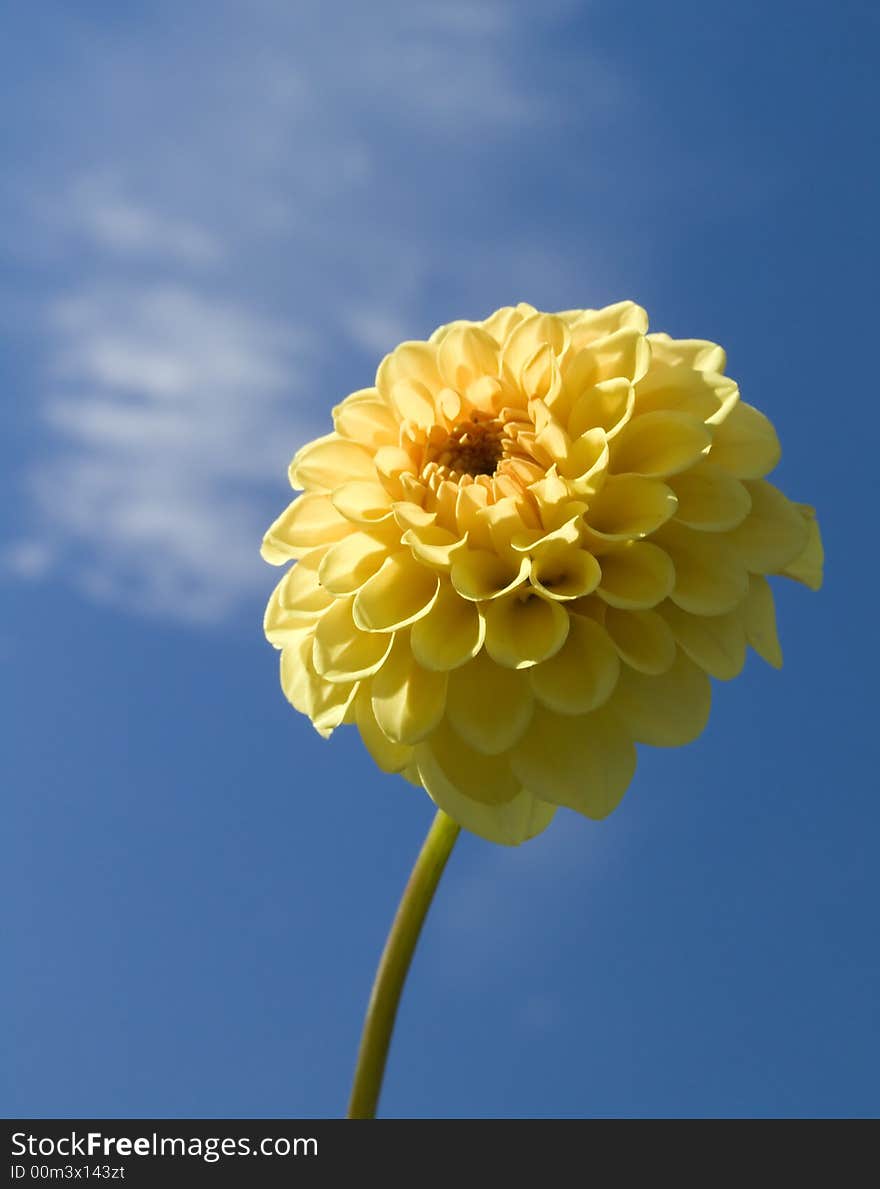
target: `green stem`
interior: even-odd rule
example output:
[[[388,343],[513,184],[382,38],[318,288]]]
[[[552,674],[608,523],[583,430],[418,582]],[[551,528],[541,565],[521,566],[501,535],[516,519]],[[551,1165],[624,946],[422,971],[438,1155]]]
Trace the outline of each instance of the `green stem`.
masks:
[[[400,997],[418,940],[435,892],[460,829],[458,825],[442,811],[438,810],[410,875],[380,960],[367,1009],[356,1066],[347,1118],[374,1118]]]

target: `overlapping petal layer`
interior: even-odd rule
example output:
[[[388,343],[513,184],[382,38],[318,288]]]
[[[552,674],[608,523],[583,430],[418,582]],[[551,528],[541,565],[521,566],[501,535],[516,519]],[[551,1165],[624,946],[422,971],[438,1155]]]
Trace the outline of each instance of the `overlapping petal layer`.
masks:
[[[439,328],[427,342],[404,342],[381,361],[374,386],[349,395],[334,411],[334,432],[301,448],[289,469],[298,496],[267,531],[262,552],[271,564],[295,562],[270,597],[264,629],[280,650],[284,693],[326,737],[341,723],[353,723],[380,768],[406,775],[464,827],[498,843],[517,844],[545,828],[560,805],[600,819],[618,805],[635,772],[636,743],[675,747],[697,737],[708,719],[712,677],[726,681],[740,673],[748,645],[774,666],[782,664],[768,575],[785,575],[819,589],[823,551],[814,509],[790,501],[765,478],[780,459],[779,441],[768,418],[742,400],[717,344],[650,333],[644,309],[626,301],[603,309],[545,314],[525,304],[498,310],[483,322],[459,321]]]

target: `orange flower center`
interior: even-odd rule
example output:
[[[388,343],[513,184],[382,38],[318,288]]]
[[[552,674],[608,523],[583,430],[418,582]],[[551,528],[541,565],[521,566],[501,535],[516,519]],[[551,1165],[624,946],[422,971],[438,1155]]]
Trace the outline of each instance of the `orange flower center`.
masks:
[[[454,473],[473,476],[494,475],[504,453],[502,440],[503,428],[497,420],[481,421],[471,419],[456,424],[449,432],[445,439],[431,448],[429,460]]]

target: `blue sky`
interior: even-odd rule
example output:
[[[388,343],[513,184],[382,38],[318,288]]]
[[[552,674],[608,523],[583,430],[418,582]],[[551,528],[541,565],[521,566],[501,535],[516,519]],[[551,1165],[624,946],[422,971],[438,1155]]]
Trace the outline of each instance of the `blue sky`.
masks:
[[[522,299],[551,310],[634,298],[649,309],[654,329],[722,341],[745,397],[774,419],[784,446],[778,485],[818,507],[827,547],[827,587],[817,596],[789,583],[777,590],[785,668],[777,674],[753,656],[738,681],[718,686],[706,735],[682,751],[641,751],[638,774],[620,809],[600,826],[562,811],[544,836],[514,851],[465,836],[454,854],[406,990],[381,1109],[397,1116],[876,1115],[880,1110],[880,959],[877,952],[876,638],[870,541],[862,527],[876,500],[872,345],[876,337],[878,171],[875,156],[877,9],[866,3],[741,3],[397,2],[46,3],[9,11],[1,46],[5,167],[0,185],[3,433],[0,655],[6,677],[3,1029],[0,1111],[20,1116],[331,1116],[343,1112],[366,997],[385,932],[432,811],[426,795],[375,770],[349,729],[325,743],[285,703],[260,618],[276,574],[258,559],[259,537],[286,500],[285,465],[299,443],[327,429],[330,405],[371,381],[377,359],[400,339]]]

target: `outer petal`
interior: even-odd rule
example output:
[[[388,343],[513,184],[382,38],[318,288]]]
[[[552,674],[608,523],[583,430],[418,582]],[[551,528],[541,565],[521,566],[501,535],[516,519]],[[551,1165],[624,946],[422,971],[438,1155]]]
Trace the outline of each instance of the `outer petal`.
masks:
[[[668,524],[660,530],[657,540],[669,554],[675,567],[675,585],[669,597],[684,610],[699,615],[717,615],[730,611],[745,598],[748,588],[748,578],[745,567],[736,551],[727,543],[728,539],[693,531],[675,524]]]
[[[372,709],[371,694],[367,683],[362,683],[355,701],[355,721],[364,744],[374,761],[382,771],[393,774],[401,773],[413,762],[413,748],[390,740],[379,727]]]
[[[528,558],[503,558],[486,550],[468,550],[454,557],[451,567],[451,582],[462,598],[474,601],[493,599],[509,592],[524,583],[528,575],[530,562]]]
[[[561,714],[582,715],[599,707],[610,697],[618,678],[620,665],[617,653],[604,629],[592,620],[578,615],[572,615],[568,636],[564,645],[554,656],[527,672],[536,697],[546,707]]]
[[[504,757],[487,757],[470,749],[444,726],[429,740],[417,747],[416,755],[420,780],[435,803],[463,827],[490,841],[506,845],[517,845],[543,831],[552,819],[556,809],[519,788]]]
[[[419,742],[434,730],[443,715],[446,697],[447,674],[423,669],[412,657],[406,633],[397,636],[390,656],[372,681],[372,709],[379,726],[386,736],[394,742],[410,745]]]
[[[295,456],[290,466],[289,474],[291,484],[294,488],[325,492],[331,491],[346,480],[375,480],[376,474],[372,456],[368,450],[358,444],[332,434],[305,445]]]
[[[706,460],[680,475],[670,478],[669,485],[678,499],[678,507],[675,516],[677,522],[698,531],[719,532],[735,528],[745,519],[751,508],[751,498],[746,487],[722,468]]]
[[[819,528],[814,509],[808,505],[799,504],[798,508],[807,523],[807,542],[803,552],[785,566],[780,572],[784,575],[801,582],[812,590],[817,591],[821,588],[823,579],[824,552]]]
[[[466,741],[469,746],[482,754],[495,755],[503,753],[519,737],[530,721],[533,709],[533,696],[527,675],[496,666],[485,653],[480,653],[471,663],[450,673],[446,707],[447,717],[457,736]]]
[[[414,657],[425,668],[443,671],[454,669],[466,663],[478,653],[483,644],[485,635],[485,621],[474,603],[461,598],[449,582],[443,582],[436,601],[428,613],[412,625],[410,640]]]
[[[636,768],[636,753],[632,739],[614,715],[603,709],[583,717],[560,716],[540,707],[536,712],[530,728],[511,752],[511,767],[517,778],[544,800],[571,808],[591,818],[600,819],[608,815],[619,803],[631,781]]]
[[[338,540],[351,531],[351,525],[336,511],[328,495],[317,493],[306,493],[295,499],[270,527],[264,536],[260,552],[262,557],[271,564],[280,565],[293,558],[297,558],[312,549]]]
[[[613,441],[611,451],[610,471],[615,474],[630,472],[641,475],[659,478],[674,475],[692,466],[709,451],[712,443],[712,433],[703,422],[688,414],[675,411],[658,410],[637,416],[630,420]]]
[[[360,631],[352,620],[352,599],[338,599],[323,615],[316,625],[312,658],[315,671],[328,682],[350,682],[373,674],[382,666],[392,646],[393,636]]]
[[[743,609],[745,626],[748,643],[769,664],[778,669],[782,666],[782,653],[777,633],[774,601],[772,592],[767,579],[759,575],[751,575],[749,593]]]
[[[713,677],[723,680],[730,680],[740,673],[745,662],[746,646],[746,632],[741,608],[720,616],[692,615],[682,610],[673,603],[667,602],[661,609],[661,613],[668,624],[677,642],[693,661]]]
[[[316,730],[326,738],[342,722],[357,691],[357,683],[339,684],[330,684],[319,677],[315,672],[311,662],[312,640],[310,636],[304,636],[296,645],[284,648],[281,654],[280,665],[281,685],[285,695],[296,709],[310,718]]]
[[[324,555],[318,571],[318,579],[324,589],[335,595],[347,595],[356,591],[377,572],[388,555],[388,546],[376,537],[362,532],[353,532],[342,540],[331,546]]]
[[[429,611],[436,599],[440,584],[437,574],[416,563],[407,552],[402,551],[387,557],[380,570],[359,589],[354,601],[354,621],[362,630],[376,632],[396,630],[413,622]]]
[[[655,531],[676,513],[678,501],[671,487],[658,480],[631,474],[609,476],[602,488],[590,501],[586,519],[591,529],[610,538],[631,539],[643,537]]]
[[[648,542],[634,542],[623,545],[601,557],[602,579],[598,589],[599,597],[612,606],[625,609],[648,609],[659,603],[671,593],[676,581],[675,569],[667,552]]]
[[[629,666],[643,673],[658,674],[665,672],[673,664],[677,652],[674,637],[667,623],[657,612],[650,610],[624,611],[609,607],[604,620],[604,626],[620,656]]]
[[[568,633],[569,615],[559,603],[543,597],[528,586],[491,602],[485,609],[486,628],[485,649],[496,663],[510,669],[524,669],[540,662],[555,654],[563,644]]]
[[[748,570],[757,573],[777,573],[804,553],[809,537],[808,524],[796,505],[790,502],[775,486],[764,480],[745,482],[751,498],[751,510],[749,516],[735,529],[726,535],[725,539],[735,550]]]
[[[773,425],[764,415],[747,403],[740,401],[714,433],[710,460],[741,480],[762,478],[778,464],[781,454],[781,448]]]
[[[680,651],[674,664],[663,675],[651,676],[638,673],[626,666],[622,669],[618,684],[609,704],[637,741],[660,747],[681,746],[697,738],[707,724],[711,703],[711,684],[705,672]]]

